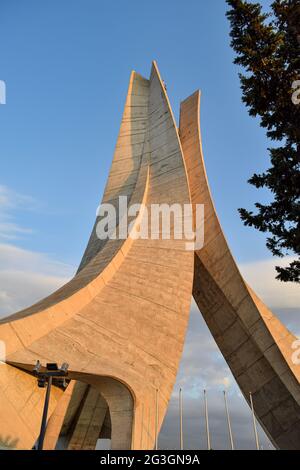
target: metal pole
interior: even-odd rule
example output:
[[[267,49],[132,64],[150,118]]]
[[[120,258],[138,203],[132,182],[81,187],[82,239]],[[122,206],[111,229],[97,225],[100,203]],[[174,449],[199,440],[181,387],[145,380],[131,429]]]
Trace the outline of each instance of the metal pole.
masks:
[[[204,394],[205,410],[206,428],[207,442],[207,446],[208,450],[211,450],[210,433],[209,427],[208,412],[208,407],[207,403],[206,390],[204,390]]]
[[[182,390],[180,387],[179,394],[179,399],[180,417],[180,450],[183,450],[184,446],[183,443],[183,414],[182,397]]]
[[[255,436],[256,446],[257,450],[260,450],[259,441],[257,430],[255,414],[254,409],[252,395],[251,391],[249,394],[250,396],[250,401],[252,413],[253,423],[254,432]]]
[[[230,418],[228,406],[227,400],[226,391],[224,391],[224,395],[225,407],[227,419],[229,435],[230,440],[231,450],[234,450],[234,445],[232,432]]]
[[[155,450],[158,450],[158,389],[156,389],[156,405],[155,422]]]
[[[38,450],[43,450],[43,446],[46,429],[47,420],[48,408],[49,404],[50,396],[52,381],[52,376],[49,376],[48,380],[46,393],[44,406],[42,419],[40,433],[38,443]]]

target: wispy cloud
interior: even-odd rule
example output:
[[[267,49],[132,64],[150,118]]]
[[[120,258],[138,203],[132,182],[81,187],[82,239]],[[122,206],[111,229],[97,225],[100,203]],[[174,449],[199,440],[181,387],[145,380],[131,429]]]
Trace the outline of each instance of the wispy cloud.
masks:
[[[14,191],[4,185],[0,185],[0,240],[15,240],[33,232],[32,229],[20,226],[19,224],[15,222],[15,217],[14,212],[22,210],[34,210],[39,207],[39,203],[30,196],[24,195]]]
[[[51,293],[68,281],[74,273],[73,267],[57,261],[50,256],[44,253],[34,252],[16,247],[15,245],[1,243],[0,248],[0,316],[6,316],[28,306]]]
[[[28,210],[35,209],[40,205],[33,197],[19,193],[11,189],[5,185],[0,184],[0,209],[3,210],[19,208]]]
[[[275,266],[286,266],[295,258],[289,257],[281,259],[273,258],[240,264],[240,270],[246,280],[254,290],[269,307],[277,309],[296,308],[300,306],[300,292],[299,285],[294,283],[284,283],[275,279],[276,273]]]
[[[0,215],[0,238],[4,239],[5,240],[14,240],[20,238],[20,236],[29,234],[34,233],[32,229],[22,227],[15,223],[11,222],[9,222],[1,221],[1,213]]]

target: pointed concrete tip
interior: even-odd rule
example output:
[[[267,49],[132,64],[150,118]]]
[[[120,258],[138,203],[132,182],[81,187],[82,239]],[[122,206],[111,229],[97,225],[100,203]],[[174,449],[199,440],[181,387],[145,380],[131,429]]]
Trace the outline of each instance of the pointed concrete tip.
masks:
[[[202,93],[200,89],[198,89],[186,98],[182,100],[181,100],[180,104],[184,103],[189,100],[195,96],[199,96],[199,100],[201,97],[201,95]]]
[[[149,80],[146,78],[138,72],[136,70],[132,70],[130,74],[130,80],[134,80],[134,79],[139,77],[144,80],[148,80],[147,81]]]
[[[157,63],[154,59],[152,62],[152,70],[155,70],[156,74],[160,77],[160,74]]]

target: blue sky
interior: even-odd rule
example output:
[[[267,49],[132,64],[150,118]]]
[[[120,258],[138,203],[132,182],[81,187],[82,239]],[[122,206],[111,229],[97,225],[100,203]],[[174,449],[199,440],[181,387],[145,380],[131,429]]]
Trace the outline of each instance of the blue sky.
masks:
[[[13,190],[32,197],[38,204],[28,210],[24,207],[15,213],[19,224],[30,229],[33,233],[17,243],[24,248],[44,250],[69,263],[76,265],[80,260],[109,169],[119,126],[131,68],[148,77],[152,59],[156,59],[167,86],[174,112],[178,116],[179,102],[199,87],[202,91],[202,128],[205,154],[209,178],[220,217],[231,246],[238,260],[247,261],[269,256],[264,244],[264,236],[242,225],[237,212],[239,206],[251,207],[252,203],[265,197],[245,182],[255,172],[267,167],[267,141],[257,122],[249,117],[242,103],[236,67],[232,64],[233,54],[229,46],[229,26],[225,17],[226,5],[224,0],[202,1],[152,1],[151,7],[144,1],[122,1],[106,2],[90,0],[40,2],[32,0],[21,2],[3,0],[1,4],[0,35],[1,79],[5,80],[7,88],[7,104],[0,107],[0,127],[1,183]]]
[[[270,197],[264,192],[255,190],[246,181],[254,173],[268,168],[267,139],[257,120],[250,118],[241,100],[237,67],[233,65],[233,53],[229,45],[229,26],[225,17],[226,5],[224,0],[147,1],[53,0],[49,2],[0,0],[0,80],[5,80],[7,89],[6,105],[0,105],[0,315],[11,313],[46,295],[65,282],[74,272],[87,242],[108,173],[119,128],[130,73],[132,68],[148,78],[153,58],[157,61],[177,119],[180,101],[200,87],[202,91],[201,119],[204,150],[209,180],[220,219],[233,253],[246,277],[266,302],[278,312],[282,319],[299,333],[299,289],[280,284],[273,279],[275,261],[265,247],[265,236],[242,225],[237,207],[251,208],[255,201],[262,201]],[[199,413],[201,389],[206,387],[210,392],[215,448],[228,446],[221,399],[223,387],[227,387],[235,418],[236,433],[240,440],[240,447],[254,447],[249,411],[235,385],[229,370],[201,318],[194,308],[181,367],[167,419],[161,437],[163,445],[174,449],[179,439],[172,434],[177,418],[177,394],[179,385],[185,386],[185,403],[190,416],[188,441],[190,446],[200,445],[197,436],[199,421],[192,423],[192,417]],[[264,0],[263,4],[266,9],[271,2]],[[268,440],[262,437],[265,447]]]

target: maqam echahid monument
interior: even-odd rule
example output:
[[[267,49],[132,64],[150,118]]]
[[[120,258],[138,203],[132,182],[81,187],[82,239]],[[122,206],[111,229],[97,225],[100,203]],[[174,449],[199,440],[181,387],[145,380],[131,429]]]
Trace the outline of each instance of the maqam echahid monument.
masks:
[[[173,236],[167,241],[160,235],[152,239],[135,239],[129,235],[126,239],[99,240],[95,224],[77,273],[72,280],[54,293],[30,307],[1,320],[0,338],[6,344],[6,361],[0,365],[0,439],[10,436],[16,448],[31,449],[38,438],[46,389],[39,389],[32,371],[38,358],[44,366],[47,362],[69,363],[69,384],[65,390],[57,386],[52,387],[44,449],[55,449],[58,441],[67,449],[94,449],[98,438],[111,438],[111,449],[152,449],[166,412],[184,344],[192,294],[211,332],[247,401],[251,391],[257,418],[276,448],[285,449],[300,449],[300,366],[292,363],[292,344],[296,339],[262,302],[242,278],[225,239],[215,210],[208,183],[202,154],[199,117],[200,93],[196,92],[180,104],[180,126],[177,128],[165,88],[154,62],[149,80],[132,71],[121,125],[111,168],[102,201],[117,206],[119,195],[127,196],[130,205],[139,203],[148,208],[152,204],[204,204],[204,247],[194,251],[186,250],[186,239]],[[143,214],[139,213],[131,230],[140,223]]]

